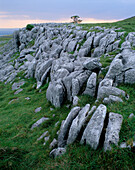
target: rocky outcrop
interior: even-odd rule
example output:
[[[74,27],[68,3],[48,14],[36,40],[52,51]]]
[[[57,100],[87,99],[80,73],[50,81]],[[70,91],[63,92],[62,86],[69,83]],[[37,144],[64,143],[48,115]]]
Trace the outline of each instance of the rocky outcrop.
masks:
[[[72,25],[58,24],[35,24],[33,29],[30,31],[25,28],[19,30],[14,33],[13,40],[8,43],[7,47],[11,50],[1,54],[2,62],[0,66],[0,81],[6,81],[6,83],[13,81],[18,73],[21,71],[25,71],[26,76],[24,77],[28,78],[32,77],[36,78],[37,84],[37,90],[46,82],[50,79],[50,84],[47,91],[47,99],[56,107],[60,107],[65,100],[72,101],[74,97],[81,93],[87,94],[88,92],[90,96],[95,96],[95,89],[97,89],[95,82],[96,81],[95,74],[99,75],[98,74],[102,67],[99,58],[102,54],[118,49],[119,44],[121,36],[123,36],[123,33],[115,32],[115,29],[96,28],[99,32],[91,32],[80,30],[76,27]],[[121,82],[130,83],[134,83],[134,53],[131,48],[128,44],[134,44],[134,33],[130,33],[126,38],[126,42],[122,44],[123,51],[114,59],[105,78],[111,79],[117,83]],[[87,82],[86,90],[83,89]],[[90,80],[90,76],[94,76],[95,77]],[[13,62],[11,61],[11,57],[15,61]],[[21,53],[16,54],[17,50]],[[50,93],[53,89],[54,93]],[[127,54],[130,52],[129,57]]]
[[[58,135],[58,139],[53,140],[50,145],[50,149],[53,149],[50,154],[53,158],[66,152],[66,145],[73,144],[76,140],[83,144],[89,144],[93,149],[97,149],[99,145],[104,143],[104,150],[111,150],[111,144],[118,145],[120,128],[121,128],[123,117],[116,113],[109,113],[109,119],[108,117],[107,108],[104,104],[110,104],[116,102],[123,102],[125,97],[127,96],[126,92],[118,88],[117,85],[122,83],[135,84],[135,51],[133,50],[135,46],[135,33],[129,33],[120,47],[121,38],[124,39],[124,32],[118,32],[118,30],[114,28],[108,28],[96,27],[90,28],[90,32],[83,30],[81,26],[77,26],[73,24],[34,24],[34,28],[30,31],[25,28],[19,30],[14,33],[13,38],[9,43],[0,49],[0,75],[0,80],[6,83],[12,83],[12,90],[18,90],[13,94],[17,94],[23,90],[19,88],[26,82],[22,81],[14,83],[16,76],[21,72],[27,78],[36,78],[36,88],[39,89],[45,83],[49,83],[46,93],[46,98],[56,107],[61,107],[64,102],[68,100],[68,101],[73,103],[73,107],[67,117],[62,124]],[[96,105],[90,108],[90,104],[87,104],[81,108],[77,105],[81,103],[78,103],[80,94],[88,95],[92,97],[97,97]],[[102,60],[101,55],[110,56],[111,65],[103,68],[104,63],[101,64]],[[39,126],[50,118],[43,117],[32,125],[31,130]],[[46,130],[37,140],[44,138],[44,146],[51,138]],[[109,54],[114,51],[117,50],[117,54],[116,56]],[[35,112],[40,111],[40,108],[36,108]],[[107,75],[101,75],[105,70]],[[9,102],[9,104],[13,101],[19,99],[17,98]],[[55,128],[58,125],[59,121],[55,124]],[[103,103],[98,106],[98,102]],[[101,141],[104,139],[105,137],[105,141]]]
[[[96,106],[93,106],[90,110],[90,104],[86,104],[80,111],[80,107],[74,107],[69,114],[64,122],[62,122],[59,135],[58,138],[58,148],[54,150],[51,152],[59,150],[59,147],[65,148],[67,144],[68,145],[73,143],[77,140],[79,140],[81,144],[85,144],[90,145],[93,149],[97,149],[99,145],[104,147],[104,151],[109,150],[111,150],[111,144],[118,145],[119,139],[119,134],[121,127],[123,118],[122,115],[115,113],[109,113],[109,117],[108,119],[107,112],[107,107],[101,103],[96,110]]]
[[[115,57],[111,64],[109,69],[105,77],[106,78],[113,79],[114,81],[115,82],[119,84],[122,83],[127,83],[131,84],[135,83],[135,68],[134,70],[135,66],[135,53],[134,51],[130,49],[126,49],[126,47],[124,47],[123,51]]]

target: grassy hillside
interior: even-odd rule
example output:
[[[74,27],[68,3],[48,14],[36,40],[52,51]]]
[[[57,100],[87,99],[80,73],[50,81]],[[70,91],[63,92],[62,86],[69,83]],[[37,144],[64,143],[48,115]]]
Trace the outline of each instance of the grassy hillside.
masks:
[[[8,169],[12,168],[25,169],[30,169],[28,168],[37,169],[52,169],[56,168],[63,169],[85,169],[89,168],[100,169],[115,169],[116,166],[119,169],[133,169],[134,165],[134,155],[132,151],[128,149],[120,149],[116,147],[110,152],[103,153],[102,147],[99,147],[97,151],[95,151],[88,146],[84,146],[77,143],[73,145],[68,146],[67,153],[63,156],[54,160],[48,156],[50,151],[49,144],[55,136],[57,138],[56,132],[58,131],[60,126],[60,122],[65,119],[70,110],[64,105],[62,108],[56,109],[46,100],[45,94],[48,84],[41,88],[42,92],[39,93],[39,91],[32,87],[36,80],[31,79],[29,80],[25,79],[26,83],[22,87],[24,90],[20,93],[18,95],[14,95],[14,91],[11,90],[11,85],[6,85],[6,86],[2,83],[0,83],[0,121],[1,119],[0,128],[1,141],[0,144],[0,165],[1,169],[7,168]],[[130,100],[120,104],[108,106],[108,110],[111,111],[122,114],[124,118],[123,125],[121,131],[120,138],[120,142],[126,141],[127,142],[132,142],[135,129],[134,130],[135,119],[128,119],[129,114],[134,112],[135,101],[134,100],[135,93],[134,89],[135,85],[129,86],[124,85],[119,87],[126,91],[130,96]],[[32,124],[43,116],[48,117],[49,121],[45,122],[42,126],[31,131],[30,128]],[[43,145],[43,140],[37,141],[38,137],[46,131],[49,131],[50,139],[44,147]],[[80,96],[81,101],[78,105],[83,106],[88,103],[92,105],[94,104],[94,100],[87,96]],[[42,109],[38,114],[33,111],[38,107],[42,107]],[[55,127],[55,123],[59,121],[57,128]],[[9,104],[9,103],[13,99],[19,99],[14,101]],[[30,100],[26,100],[25,97],[30,97]],[[53,111],[50,111],[50,107],[54,109]],[[54,113],[56,115],[53,117]]]
[[[102,23],[98,24],[100,23],[96,24],[81,24],[79,25],[83,26],[84,29],[89,30],[89,28],[96,26],[98,26],[110,28],[112,27],[121,28],[121,29],[117,31],[121,31],[122,33],[122,31],[131,32],[135,32],[135,17],[132,17],[130,18],[116,22],[112,23]]]
[[[57,137],[57,131],[59,130],[62,120],[66,118],[68,114],[72,107],[71,103],[67,103],[61,108],[54,108],[46,99],[46,90],[49,84],[45,84],[41,89],[41,91],[37,90],[35,83],[36,83],[35,79],[25,79],[22,71],[14,82],[18,82],[21,78],[25,80],[25,83],[22,87],[23,91],[16,95],[14,93],[12,90],[12,85],[10,84],[5,85],[4,83],[0,82],[0,169],[36,169],[68,169],[112,169],[133,170],[135,166],[135,160],[134,153],[133,149],[121,149],[115,145],[111,151],[103,152],[102,145],[95,151],[88,146],[81,145],[77,142],[67,147],[67,152],[61,157],[54,159],[49,157],[50,150],[49,145],[52,140]],[[135,84],[131,85],[120,85],[119,88],[125,91],[130,96],[129,100],[122,99],[125,101],[122,103],[108,105],[108,114],[111,110],[111,112],[119,113],[123,115],[123,121],[122,128],[120,134],[120,142],[126,142],[132,146],[132,144],[135,132],[135,118],[128,119],[128,117],[131,113],[135,113]],[[133,17],[124,21],[120,21],[115,23],[109,24],[82,24],[85,30],[89,28],[96,25],[110,27],[114,26],[123,28],[119,31],[125,30],[123,31],[129,32],[135,30],[135,21]],[[81,95],[83,96],[79,96],[80,100],[79,106],[83,107],[87,103],[94,105],[95,99],[85,95]],[[31,125],[44,116],[49,118],[49,120],[43,123],[43,125],[30,131]],[[46,145],[43,145],[45,139],[37,140],[45,131],[49,131],[50,138]],[[102,57],[102,63],[105,67],[110,63]],[[42,107],[41,111],[37,113],[34,112],[37,107]],[[0,37],[0,42],[5,40]],[[25,100],[28,96],[31,100]],[[114,55],[118,53],[117,52],[112,54]],[[57,126],[54,125],[58,122]],[[9,103],[12,99],[13,101]]]
[[[12,37],[12,35],[7,35],[9,36],[0,36],[0,48],[4,46],[4,45],[8,43],[8,42]]]

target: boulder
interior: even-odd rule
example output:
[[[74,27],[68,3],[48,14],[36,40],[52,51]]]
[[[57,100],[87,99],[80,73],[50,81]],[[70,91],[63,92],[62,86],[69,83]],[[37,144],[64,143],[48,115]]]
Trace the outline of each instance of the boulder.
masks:
[[[18,90],[21,86],[25,84],[25,81],[23,80],[17,83],[13,83],[12,88],[12,90]]]
[[[115,58],[112,62],[106,75],[105,78],[113,79],[122,72],[123,64],[121,57],[121,54],[119,54],[118,53],[117,58]]]
[[[97,34],[95,38],[94,36],[94,39],[93,44],[94,48],[98,46],[100,41],[106,34],[104,33],[99,33],[98,36]]]
[[[58,147],[57,149],[53,149],[50,153],[50,157],[51,155],[54,159],[55,158],[62,155],[66,153],[66,148]]]
[[[90,96],[94,97],[96,92],[96,84],[97,78],[97,74],[93,72],[90,76],[87,82],[86,88],[84,92],[84,94],[86,94]]]
[[[129,69],[131,70],[127,70],[125,73],[125,83],[134,84],[135,82],[135,69]]]
[[[72,101],[72,79],[76,78],[78,75],[82,73],[82,71],[75,71],[73,72],[66,77],[63,78],[63,82],[66,89],[67,96],[67,100]]]
[[[86,47],[88,48],[83,48],[79,50],[79,54],[78,52],[79,57],[87,57],[89,55],[90,51],[90,47]]]
[[[109,113],[109,121],[106,131],[104,145],[104,151],[111,150],[111,144],[113,144],[118,145],[119,139],[119,134],[121,127],[123,119],[122,115],[115,113],[111,113],[113,112]]]
[[[61,127],[60,132],[58,138],[58,146],[60,147],[64,147],[66,145],[66,141],[68,136],[69,129],[71,125],[73,120],[78,114],[80,110],[80,107],[74,107],[70,112],[67,117],[62,126]]]
[[[99,71],[101,68],[101,64],[98,59],[94,58],[88,58],[83,64],[84,68],[85,68],[91,71],[98,72],[99,72]]]
[[[38,127],[44,122],[48,120],[49,120],[49,118],[43,117],[42,118],[37,121],[37,122],[32,125],[31,130],[32,130],[37,127]]]
[[[58,142],[56,142],[58,141],[54,138],[49,147],[51,149],[56,147]]]
[[[76,96],[74,96],[73,101],[73,106],[79,105],[78,104],[78,103],[80,99]]]
[[[35,73],[35,77],[37,80],[38,81],[42,80],[41,79],[41,78],[48,68],[52,65],[53,59],[49,59],[49,60],[42,63],[38,63],[36,69]]]
[[[60,107],[62,104],[64,100],[65,94],[64,89],[62,85],[57,83],[58,82],[52,82],[54,83],[50,82],[49,85],[48,90],[47,88],[46,96],[47,100],[48,100],[56,107]]]
[[[90,145],[93,149],[97,149],[97,148],[99,144],[100,137],[104,126],[104,122],[106,115],[107,109],[105,105],[101,104],[99,106],[94,113],[85,129],[82,137],[80,143],[83,144],[85,143],[86,144]]]
[[[79,135],[80,131],[81,131],[82,127],[84,127],[87,120],[89,116],[89,114],[90,104],[86,104],[86,106],[82,108],[78,115],[76,117],[73,121],[69,131],[68,139],[67,140],[67,144],[71,144],[76,140]]]
[[[80,90],[80,84],[78,79],[74,79],[73,77],[72,82],[72,95],[73,97],[78,95],[78,94]]]
[[[73,52],[75,49],[78,41],[77,40],[74,40],[70,41],[67,48],[67,52]]]
[[[105,104],[109,104],[117,102],[123,102],[123,100],[119,97],[111,95],[110,94],[108,98],[104,98],[103,103]]]
[[[98,89],[98,93],[97,97],[98,101],[100,99],[104,99],[105,97],[109,97],[110,95],[117,96],[121,96],[125,97],[125,95],[126,95],[124,91],[115,87],[107,86],[109,87],[103,86],[102,87]]]

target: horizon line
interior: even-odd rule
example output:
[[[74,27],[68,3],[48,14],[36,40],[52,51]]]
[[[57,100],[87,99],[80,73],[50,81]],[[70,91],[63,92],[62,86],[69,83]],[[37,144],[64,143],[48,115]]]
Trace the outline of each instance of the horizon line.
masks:
[[[42,20],[38,19],[32,20],[31,19],[27,20],[4,20],[0,19],[0,23],[3,23],[1,24],[0,24],[0,28],[3,29],[9,28],[13,29],[18,28],[22,28],[26,27],[27,24],[36,24],[51,23],[63,23],[68,24],[72,22],[71,19],[63,18],[59,19],[61,20]],[[89,18],[82,18],[83,22],[82,20],[81,24],[91,24],[106,23],[111,23],[119,21],[119,20],[112,19],[108,20],[101,19]]]

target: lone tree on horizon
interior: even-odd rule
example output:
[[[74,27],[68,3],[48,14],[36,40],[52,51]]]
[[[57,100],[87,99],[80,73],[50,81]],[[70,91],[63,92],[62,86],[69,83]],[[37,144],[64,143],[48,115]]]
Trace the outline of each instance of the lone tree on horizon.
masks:
[[[73,23],[78,23],[82,22],[82,20],[78,18],[81,18],[77,15],[73,16],[71,16],[71,19],[73,19]]]

